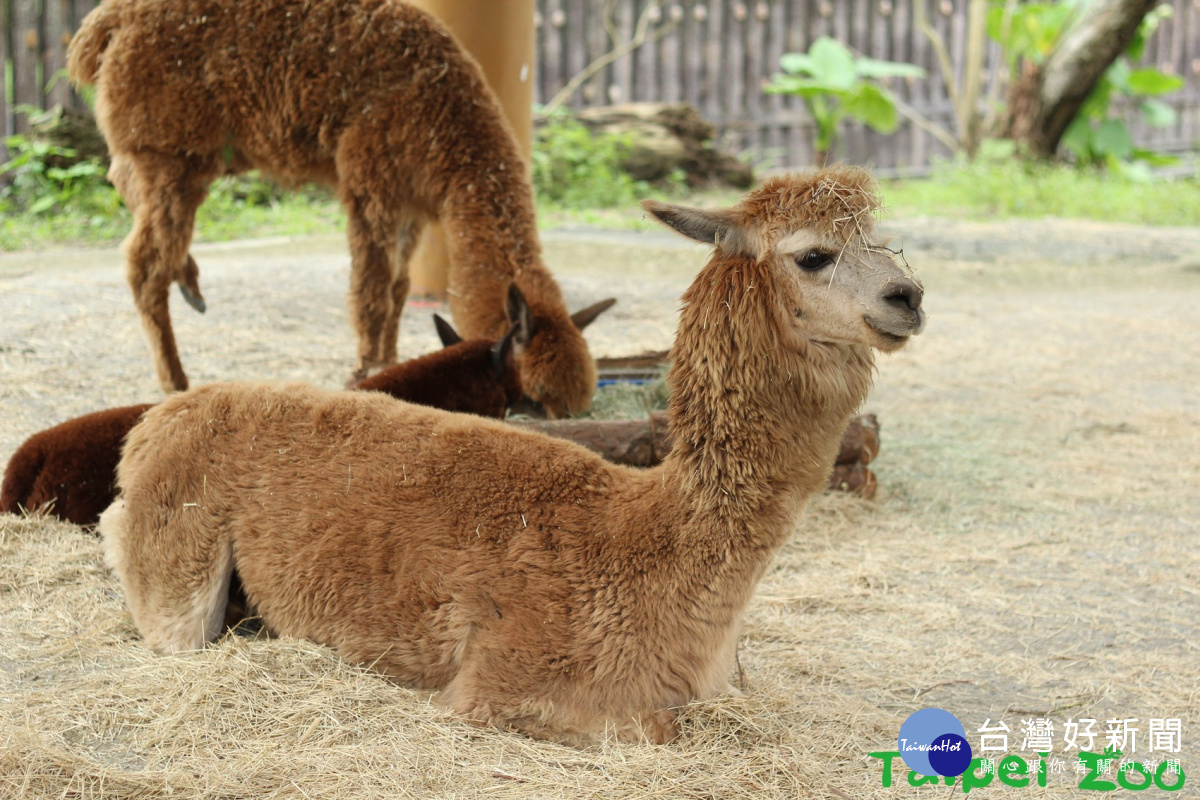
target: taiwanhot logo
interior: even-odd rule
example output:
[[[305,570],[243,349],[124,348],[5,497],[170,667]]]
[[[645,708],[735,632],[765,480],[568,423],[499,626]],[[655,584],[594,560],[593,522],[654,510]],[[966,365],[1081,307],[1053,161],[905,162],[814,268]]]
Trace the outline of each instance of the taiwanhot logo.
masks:
[[[965,737],[965,728],[955,716],[944,710],[936,708],[925,708],[910,715],[902,725],[898,734],[899,753],[906,766],[915,773],[928,776],[939,775],[948,777],[962,775],[971,764],[972,750]]]

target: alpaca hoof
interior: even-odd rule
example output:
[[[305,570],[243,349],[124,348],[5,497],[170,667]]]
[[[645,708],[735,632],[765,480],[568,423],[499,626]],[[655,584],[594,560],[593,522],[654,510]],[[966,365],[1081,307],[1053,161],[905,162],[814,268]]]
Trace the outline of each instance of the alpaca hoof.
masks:
[[[180,283],[179,286],[180,292],[186,302],[194,309],[200,313],[206,312],[206,303],[204,299],[201,295],[194,293],[184,284]]]

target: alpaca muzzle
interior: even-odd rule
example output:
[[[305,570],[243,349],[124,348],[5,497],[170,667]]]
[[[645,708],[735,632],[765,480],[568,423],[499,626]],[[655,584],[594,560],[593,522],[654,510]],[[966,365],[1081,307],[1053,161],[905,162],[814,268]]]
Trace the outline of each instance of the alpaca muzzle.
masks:
[[[925,323],[925,315],[921,307],[923,299],[923,288],[914,281],[904,278],[891,281],[882,290],[879,300],[879,308],[873,313],[864,317],[865,322],[876,332],[892,339],[903,340],[920,333]]]

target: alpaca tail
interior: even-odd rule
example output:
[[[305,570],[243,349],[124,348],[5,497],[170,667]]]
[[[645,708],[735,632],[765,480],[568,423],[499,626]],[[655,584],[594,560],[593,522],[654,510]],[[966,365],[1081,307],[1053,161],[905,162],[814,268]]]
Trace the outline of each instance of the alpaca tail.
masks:
[[[70,80],[77,85],[87,85],[95,83],[103,54],[107,48],[113,32],[118,27],[119,13],[115,3],[105,2],[99,5],[88,14],[71,40],[68,51],[67,67]]]
[[[0,485],[0,512],[18,514],[22,509],[33,511],[28,506],[33,489],[44,465],[44,454],[40,448],[21,448],[11,458],[4,475],[3,481]]]

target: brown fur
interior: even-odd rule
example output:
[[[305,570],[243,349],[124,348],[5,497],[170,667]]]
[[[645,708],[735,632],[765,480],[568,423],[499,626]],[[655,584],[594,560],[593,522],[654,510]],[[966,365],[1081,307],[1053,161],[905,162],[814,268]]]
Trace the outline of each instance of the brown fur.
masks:
[[[407,262],[421,227],[436,218],[445,225],[452,256],[450,303],[457,323],[468,338],[499,338],[505,331],[505,292],[514,279],[531,302],[535,334],[518,362],[525,390],[554,416],[587,409],[596,384],[595,364],[564,306],[559,287],[542,262],[528,168],[477,65],[429,14],[392,0],[107,0],[86,17],[70,46],[68,69],[73,82],[97,85],[96,118],[114,157],[110,176],[134,212],[134,228],[125,243],[129,279],[164,392],[188,386],[174,343],[167,301],[172,280],[202,309],[194,262],[188,254],[195,213],[216,176],[254,167],[285,182],[319,181],[335,187],[349,215],[352,317],[358,337],[357,376],[365,378],[368,368],[395,362],[399,320],[409,285]]]
[[[504,418],[507,409],[517,403],[523,395],[519,377],[509,358],[507,366],[497,373],[494,363],[497,343],[487,339],[475,339],[457,344],[388,368],[373,376],[357,382],[352,388],[364,391],[378,391],[398,399],[430,407],[487,417]]]
[[[19,447],[9,461],[0,490],[0,512],[44,511],[64,520],[82,525],[94,524],[116,495],[116,473],[123,440],[152,404],[140,404],[87,414],[34,434]]]
[[[824,486],[849,417],[866,396],[873,369],[872,347],[895,351],[921,326],[920,289],[872,242],[870,181],[862,171],[843,168],[808,178],[778,178],[726,213],[647,204],[652,213],[687,234],[710,241],[726,225],[712,258],[686,293],[670,371],[670,425],[677,444],[661,466],[646,471],[610,464],[580,446],[490,421],[298,385],[230,384],[207,387],[165,400],[132,434],[118,473],[122,496],[101,518],[106,554],[147,645],[163,653],[200,648],[219,628],[225,584],[234,565],[269,629],[326,643],[350,660],[367,663],[404,682],[439,691],[438,700],[476,722],[519,728],[534,735],[581,742],[606,734],[662,742],[674,736],[674,708],[724,691],[733,664],[741,613],[807,497]],[[827,252],[839,261],[806,273],[796,262],[810,252]],[[859,223],[848,230],[832,221],[848,215]]]
[[[82,525],[94,524],[116,495],[116,470],[125,437],[152,405],[144,404],[91,413],[32,435],[17,450],[9,461],[0,490],[0,511],[11,513],[42,510],[64,520]],[[378,391],[400,400],[456,412],[503,418],[507,409],[522,399],[521,385],[507,348],[498,349],[498,343],[483,338],[449,345],[441,350],[398,364],[353,387],[365,391]],[[499,355],[501,369],[496,369],[495,357]]]

